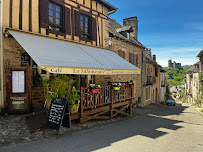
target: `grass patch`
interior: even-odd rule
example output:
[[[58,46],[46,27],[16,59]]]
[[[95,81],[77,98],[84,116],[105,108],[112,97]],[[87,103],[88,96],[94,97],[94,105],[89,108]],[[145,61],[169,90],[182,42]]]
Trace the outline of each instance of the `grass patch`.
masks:
[[[203,109],[201,111],[203,114]]]

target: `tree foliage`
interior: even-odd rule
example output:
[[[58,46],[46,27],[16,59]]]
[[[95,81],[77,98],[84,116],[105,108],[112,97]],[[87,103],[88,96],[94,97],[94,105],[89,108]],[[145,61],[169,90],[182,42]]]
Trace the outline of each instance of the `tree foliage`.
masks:
[[[168,78],[168,82],[170,85],[170,87],[177,85],[181,85],[181,83],[185,77],[186,71],[191,67],[189,66],[184,66],[180,69],[177,68],[173,69],[165,68],[167,72],[166,71],[166,75]]]

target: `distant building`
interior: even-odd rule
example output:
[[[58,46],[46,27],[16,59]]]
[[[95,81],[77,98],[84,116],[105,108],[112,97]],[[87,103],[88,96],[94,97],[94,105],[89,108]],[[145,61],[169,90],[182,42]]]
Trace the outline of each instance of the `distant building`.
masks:
[[[177,68],[180,69],[181,69],[181,63],[176,63],[174,60],[173,64],[171,59],[169,60],[168,61],[168,68],[173,69]]]

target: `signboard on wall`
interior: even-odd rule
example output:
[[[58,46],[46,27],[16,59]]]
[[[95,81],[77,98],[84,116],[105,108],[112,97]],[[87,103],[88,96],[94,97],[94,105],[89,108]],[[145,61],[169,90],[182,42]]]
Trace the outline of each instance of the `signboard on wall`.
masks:
[[[12,71],[12,93],[25,93],[25,71]]]
[[[140,74],[140,70],[117,70],[101,69],[91,69],[77,68],[73,68],[57,67],[59,68],[55,67],[44,67],[42,66],[41,68],[46,70],[47,71],[51,73],[62,74],[73,74],[86,75],[90,74],[91,75],[112,75],[129,74]]]
[[[29,63],[30,66],[30,57],[28,53],[26,52],[25,52],[21,54],[21,66],[25,66]]]

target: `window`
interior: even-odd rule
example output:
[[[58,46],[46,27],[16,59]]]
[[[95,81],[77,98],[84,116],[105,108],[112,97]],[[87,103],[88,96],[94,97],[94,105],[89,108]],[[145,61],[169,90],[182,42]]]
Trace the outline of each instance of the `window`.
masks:
[[[158,68],[155,68],[155,76],[158,77]]]
[[[150,88],[146,88],[145,90],[146,94],[146,100],[150,99]]]
[[[132,64],[135,65],[135,56],[136,55],[132,54]]]
[[[81,38],[87,39],[91,39],[90,35],[89,24],[89,16],[88,16],[81,14],[80,16],[80,20],[81,34]]]
[[[49,2],[49,28],[50,30],[54,30],[58,32],[62,32],[62,8],[61,6],[56,4],[52,2]]]
[[[124,60],[125,58],[125,52],[123,50],[122,54],[123,52],[122,56]]]

